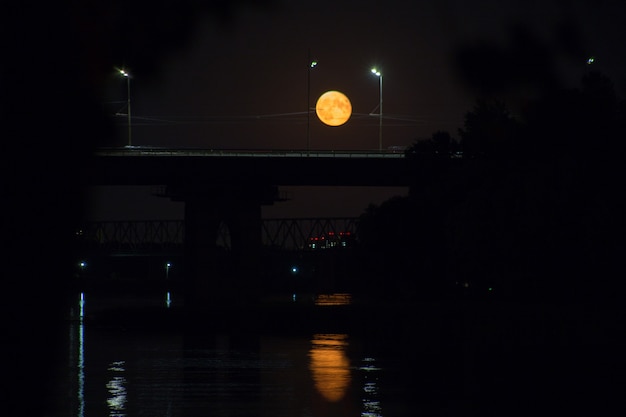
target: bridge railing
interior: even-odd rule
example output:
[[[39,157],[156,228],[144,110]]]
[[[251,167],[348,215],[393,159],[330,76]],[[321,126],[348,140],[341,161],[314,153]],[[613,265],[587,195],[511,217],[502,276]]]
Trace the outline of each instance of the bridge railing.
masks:
[[[190,149],[158,148],[137,146],[135,147],[113,148],[101,148],[95,152],[97,156],[165,156],[196,157],[271,157],[282,158],[305,157],[328,158],[404,158],[404,152],[393,150],[378,151],[370,150],[351,150],[347,151],[337,150],[316,150],[312,151],[304,150],[250,150]]]

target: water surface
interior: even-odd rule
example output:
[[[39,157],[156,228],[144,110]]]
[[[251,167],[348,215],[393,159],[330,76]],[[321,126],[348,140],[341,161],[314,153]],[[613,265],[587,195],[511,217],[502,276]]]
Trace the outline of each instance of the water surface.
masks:
[[[55,367],[57,375],[49,416],[93,417],[98,416],[313,416],[405,416],[428,415],[554,415],[592,405],[592,409],[616,401],[624,384],[623,362],[610,359],[620,346],[610,343],[614,333],[606,322],[607,332],[597,330],[598,317],[586,329],[558,324],[542,311],[526,311],[434,305],[395,310],[390,305],[350,310],[357,302],[351,294],[322,294],[309,298],[307,309],[295,309],[282,326],[255,329],[214,325],[227,320],[218,313],[181,321],[182,299],[172,292],[149,296],[104,297],[87,293],[76,294],[68,315],[66,354]],[[292,295],[285,300],[295,303],[304,298]],[[320,313],[314,321],[307,315]]]

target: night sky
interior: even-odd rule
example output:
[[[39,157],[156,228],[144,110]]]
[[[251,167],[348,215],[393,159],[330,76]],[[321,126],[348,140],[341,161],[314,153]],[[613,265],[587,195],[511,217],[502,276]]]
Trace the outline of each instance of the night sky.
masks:
[[[457,132],[477,98],[491,93],[506,101],[513,114],[532,96],[534,86],[547,80],[575,88],[588,67],[587,58],[594,57],[593,67],[611,77],[620,96],[626,92],[626,67],[621,39],[626,39],[624,7],[617,1],[393,1],[319,1],[312,4],[297,1],[245,2],[228,11],[227,18],[216,12],[201,13],[182,23],[184,36],[173,26],[162,25],[153,37],[131,24],[126,44],[120,37],[120,49],[110,55],[116,58],[103,78],[101,104],[113,127],[99,144],[105,146],[127,145],[126,108],[126,82],[114,68],[123,68],[131,72],[132,124],[133,146],[190,147],[217,149],[278,149],[301,150],[307,148],[307,98],[312,109],[323,91],[338,90],[349,96],[353,109],[352,117],[344,126],[330,127],[321,123],[313,111],[310,120],[310,148],[324,150],[375,150],[378,146],[378,119],[379,79],[369,71],[374,66],[383,72],[383,147],[407,146],[442,129],[458,138]],[[291,189],[299,202],[285,203],[266,209],[265,217],[314,217],[313,207],[320,207],[320,216],[357,216],[371,202],[378,203],[405,190],[347,190]],[[95,219],[118,219],[122,217],[180,217],[181,207],[150,199],[148,191],[132,198],[133,190],[109,190],[96,194],[92,212]],[[137,19],[148,18],[153,14],[168,23],[162,13],[136,10]],[[310,98],[307,89],[309,55],[319,63],[310,72]],[[104,207],[98,202],[117,200],[127,203]],[[152,65],[146,65],[144,57],[153,54]],[[150,206],[161,211],[145,211],[141,206]],[[169,47],[159,51],[159,39]],[[173,48],[168,35],[179,41]]]
[[[113,70],[113,66],[124,67],[133,73],[131,89],[135,145],[232,149],[306,149],[307,68],[309,52],[319,63],[310,73],[310,107],[326,90],[340,90],[351,99],[354,114],[346,125],[334,128],[323,125],[313,114],[311,121],[311,148],[316,149],[376,149],[378,145],[378,118],[369,114],[376,113],[379,102],[379,82],[369,69],[375,66],[383,71],[384,146],[408,146],[417,139],[429,138],[436,130],[447,130],[455,136],[466,112],[470,110],[479,91],[469,85],[458,63],[464,49],[487,44],[512,52],[520,62],[500,57],[497,51],[485,57],[477,52],[475,56],[494,71],[526,73],[526,77],[556,77],[565,85],[576,86],[586,68],[587,57],[595,56],[595,67],[611,76],[621,95],[626,87],[626,70],[621,40],[626,39],[623,21],[625,14],[617,1],[436,1],[318,1],[313,4],[288,0],[271,3],[265,7],[241,6],[227,23],[208,16],[196,20],[188,41],[180,48],[163,54],[156,66],[144,75],[141,65],[135,69],[132,56],[112,64],[107,101],[126,100],[126,84]],[[524,96],[519,91],[507,93],[512,110]],[[112,145],[125,145],[125,131],[121,130],[119,136],[110,140]],[[125,113],[124,103],[111,104],[113,112]],[[117,121],[123,125],[126,118],[118,116]]]

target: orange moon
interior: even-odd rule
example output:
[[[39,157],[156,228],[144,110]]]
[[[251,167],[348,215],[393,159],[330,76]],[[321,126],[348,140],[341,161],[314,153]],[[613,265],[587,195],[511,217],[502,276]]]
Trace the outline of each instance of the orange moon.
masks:
[[[350,102],[346,95],[338,91],[327,91],[318,98],[315,109],[318,117],[324,124],[331,126],[339,126],[347,122],[351,115],[352,111],[352,107]]]

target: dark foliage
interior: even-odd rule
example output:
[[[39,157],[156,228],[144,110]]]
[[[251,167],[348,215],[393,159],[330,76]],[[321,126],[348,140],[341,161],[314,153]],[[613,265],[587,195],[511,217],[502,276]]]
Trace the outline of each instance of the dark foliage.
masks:
[[[504,103],[494,100],[479,100],[473,110],[465,115],[464,128],[458,130],[461,138],[461,144],[464,154],[469,157],[486,156],[498,157],[508,155],[509,157],[517,151],[519,139],[519,124],[509,113]]]
[[[502,102],[482,99],[466,117],[464,127],[460,132],[463,159],[448,151],[453,142],[447,133],[437,132],[431,140],[417,143],[407,151],[407,158],[413,160],[414,181],[408,197],[390,200],[379,207],[371,207],[362,215],[360,237],[365,247],[381,255],[375,263],[390,272],[389,262],[404,272],[395,287],[411,288],[413,295],[427,287],[414,284],[430,274],[440,282],[429,287],[449,292],[455,287],[459,290],[484,294],[489,291],[502,297],[533,302],[584,302],[611,303],[623,299],[623,267],[619,259],[626,247],[620,238],[626,231],[624,215],[626,208],[622,183],[626,175],[623,162],[625,130],[624,103],[617,98],[609,80],[599,73],[587,73],[578,90],[551,90],[539,99],[529,103],[520,119],[512,117]]]
[[[416,141],[413,145],[406,149],[405,154],[406,158],[420,159],[447,158],[455,153],[460,151],[459,143],[446,131],[436,131],[429,140]]]
[[[555,68],[555,57],[559,53],[564,53],[574,59],[579,59],[580,45],[575,37],[569,37],[567,42],[563,42],[563,36],[572,34],[576,30],[571,26],[564,25],[558,35],[559,47],[555,48],[540,39],[526,25],[513,25],[509,30],[502,43],[478,41],[459,47],[454,57],[454,63],[461,77],[470,88],[480,95],[488,96],[498,94],[518,93],[525,90],[541,90],[552,87],[558,83]]]

